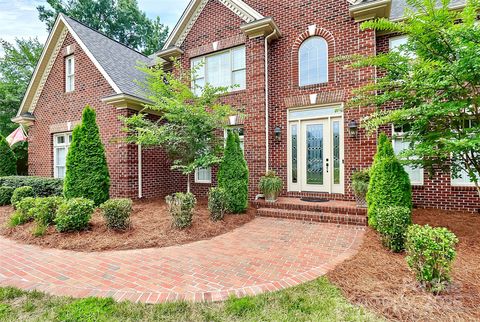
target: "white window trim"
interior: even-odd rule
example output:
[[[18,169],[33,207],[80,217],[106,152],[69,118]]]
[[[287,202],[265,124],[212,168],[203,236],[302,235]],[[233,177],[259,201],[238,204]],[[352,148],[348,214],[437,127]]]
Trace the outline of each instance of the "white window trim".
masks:
[[[73,92],[75,89],[75,60],[73,55],[72,55],[65,58],[65,92]],[[71,74],[68,73],[68,63],[71,62]],[[70,85],[69,80],[71,80],[71,87],[68,85]]]
[[[210,171],[210,180],[200,180],[198,177],[199,171],[198,167],[195,171],[195,183],[210,184],[212,183],[211,176],[212,178],[212,171],[211,167],[207,167],[209,168],[205,168],[205,169]]]
[[[70,136],[72,135],[72,132],[64,132],[66,133],[54,134],[53,137],[53,172],[54,178],[59,178],[58,171],[57,171],[59,166],[57,163],[57,149],[60,148],[65,148],[65,172],[66,170],[66,159],[68,155],[69,148],[71,144]],[[57,143],[57,138],[59,137],[64,137],[64,143],[61,144]]]
[[[452,174],[452,171],[450,171],[450,185],[454,187],[475,187],[475,183],[472,181],[469,182],[463,181],[460,182],[459,179],[461,178],[454,178]]]
[[[406,133],[402,132],[397,132],[395,131],[395,127],[396,126],[392,125],[392,144],[394,151],[395,149],[395,145],[396,139],[402,139],[402,141]],[[419,168],[415,168],[415,170],[420,170],[420,176],[421,180],[419,181],[411,181],[411,184],[415,186],[423,186],[424,184],[424,168],[422,167],[417,167]]]
[[[324,37],[318,36],[313,36],[304,40],[304,41],[300,46],[298,50],[298,58],[297,56],[298,64],[298,86],[301,87],[313,86],[323,84],[327,84],[329,81],[329,76],[330,78],[329,71],[329,46],[328,42]],[[317,83],[302,84],[301,81],[301,66],[300,56],[302,47],[305,43],[307,41],[310,39],[315,38],[320,38],[324,40],[326,44],[326,58],[327,56],[326,64],[327,62],[326,71],[326,81]]]
[[[207,74],[208,62],[207,58],[210,57],[223,54],[229,51],[230,55],[230,85],[221,85],[227,87],[231,86],[227,92],[233,92],[245,90],[247,86],[246,81],[247,81],[246,72],[246,45],[241,45],[224,50],[216,52],[206,55],[192,58],[190,62],[192,70],[195,63],[199,61],[203,65],[199,68],[203,68],[203,77],[193,77],[191,85],[192,89],[195,89],[195,81],[199,79],[204,79],[204,84],[208,84]],[[241,49],[239,48],[244,48],[245,52],[245,68],[234,69],[233,62],[233,52],[237,49]],[[242,70],[245,71],[245,87],[234,87],[234,73]]]

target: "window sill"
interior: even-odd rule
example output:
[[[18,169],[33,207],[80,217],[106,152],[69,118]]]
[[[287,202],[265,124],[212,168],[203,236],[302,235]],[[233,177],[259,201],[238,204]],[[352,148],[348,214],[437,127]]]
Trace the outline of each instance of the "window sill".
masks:
[[[328,81],[326,82],[316,84],[306,85],[300,86],[299,84],[298,89],[303,90],[313,89],[315,88],[324,87],[328,86],[329,82]]]
[[[209,181],[199,181],[195,180],[195,184],[210,184],[213,182]]]

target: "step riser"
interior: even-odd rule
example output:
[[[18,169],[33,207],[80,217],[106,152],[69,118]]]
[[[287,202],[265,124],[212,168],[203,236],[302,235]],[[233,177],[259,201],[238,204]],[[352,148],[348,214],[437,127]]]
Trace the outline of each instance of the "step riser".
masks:
[[[262,209],[257,209],[257,216],[299,220],[310,222],[314,222],[329,223],[346,225],[365,226],[367,225],[367,220],[366,216],[354,215],[342,214],[322,213],[318,213],[300,212],[280,210],[276,211],[272,208]]]
[[[307,211],[325,213],[333,214],[337,214],[357,216],[366,216],[368,211],[364,208],[342,207],[338,207],[319,204],[301,204],[279,203],[277,202],[273,203],[269,203],[262,201],[257,201],[253,203],[257,209],[261,208],[278,209],[293,211]]]

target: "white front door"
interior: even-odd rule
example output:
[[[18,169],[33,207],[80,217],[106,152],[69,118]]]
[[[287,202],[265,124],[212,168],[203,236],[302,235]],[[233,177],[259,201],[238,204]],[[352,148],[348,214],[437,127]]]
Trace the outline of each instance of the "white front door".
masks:
[[[289,122],[289,151],[288,155],[289,159],[288,165],[289,175],[289,191],[295,191],[312,192],[343,193],[344,172],[343,155],[343,119],[340,115],[315,119],[295,120]]]

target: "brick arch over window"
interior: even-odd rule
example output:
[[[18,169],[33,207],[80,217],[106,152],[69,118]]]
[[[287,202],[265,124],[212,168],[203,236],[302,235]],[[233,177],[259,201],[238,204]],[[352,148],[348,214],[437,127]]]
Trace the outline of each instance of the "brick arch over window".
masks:
[[[299,35],[295,41],[292,47],[291,55],[292,75],[292,87],[300,87],[299,82],[299,54],[300,48],[304,41],[312,37],[320,37],[324,38],[327,43],[328,53],[328,82],[336,82],[336,64],[332,60],[336,55],[336,44],[334,36],[327,30],[323,28],[314,26],[310,26],[310,27]],[[304,87],[314,87],[322,84],[316,84],[314,85],[308,85]]]

